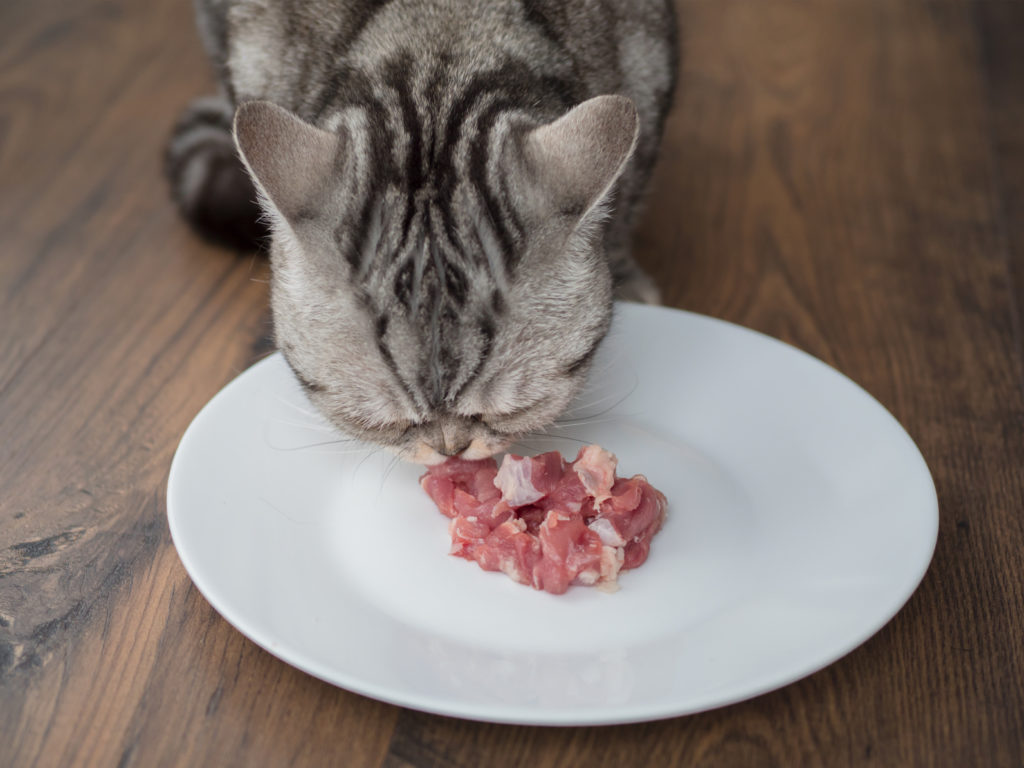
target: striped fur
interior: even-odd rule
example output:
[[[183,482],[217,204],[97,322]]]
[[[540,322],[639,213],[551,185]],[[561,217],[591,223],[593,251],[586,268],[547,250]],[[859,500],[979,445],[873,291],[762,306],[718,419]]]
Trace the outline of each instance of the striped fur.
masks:
[[[437,461],[444,455],[484,456],[554,419],[577,391],[610,321],[613,282],[619,295],[650,300],[657,292],[628,256],[629,230],[654,160],[675,77],[674,17],[668,0],[198,0],[199,26],[225,92],[217,123],[197,106],[176,132],[167,156],[176,158],[179,201],[186,212],[199,209],[197,191],[213,187],[200,173],[196,147],[216,148],[224,172],[227,104],[237,104],[236,140],[256,188],[238,183],[238,192],[259,198],[272,230],[272,299],[278,343],[314,403],[341,428],[420,461]]]

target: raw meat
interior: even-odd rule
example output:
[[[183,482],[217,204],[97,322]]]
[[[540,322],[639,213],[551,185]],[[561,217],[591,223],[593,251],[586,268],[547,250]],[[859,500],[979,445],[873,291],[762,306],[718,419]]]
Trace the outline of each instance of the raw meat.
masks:
[[[660,530],[666,515],[667,499],[640,474],[627,479],[615,477],[617,458],[597,445],[583,447],[573,462],[566,462],[557,451],[530,457],[505,454],[500,469],[494,459],[472,461],[454,458],[432,467],[421,478],[421,486],[450,520],[451,554],[475,561],[485,570],[501,571],[517,582],[556,594],[564,593],[571,584],[595,585],[614,590],[620,569],[636,568],[647,559],[652,537]]]

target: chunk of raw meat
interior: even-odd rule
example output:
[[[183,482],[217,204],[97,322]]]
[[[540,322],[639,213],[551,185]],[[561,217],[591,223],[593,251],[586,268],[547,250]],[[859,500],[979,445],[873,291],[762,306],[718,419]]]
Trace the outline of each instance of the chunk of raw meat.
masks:
[[[451,458],[441,464],[431,467],[430,472],[421,478],[421,484],[445,515],[451,517],[455,517],[455,489],[459,489],[480,501],[498,497],[500,493],[494,485],[497,468],[493,459],[473,460]]]
[[[484,570],[501,571],[519,583],[556,594],[564,593],[571,584],[616,586],[619,570],[638,567],[648,557],[651,540],[664,522],[668,502],[641,474],[628,479],[616,477],[617,457],[595,445],[582,448],[574,462],[566,462],[556,451],[532,457],[505,455],[500,468],[493,459],[471,461],[455,458],[430,468],[421,478],[421,486],[450,520],[449,529],[452,542],[450,553],[477,562]]]
[[[564,469],[564,461],[559,453],[551,452],[532,457],[521,457],[510,454],[505,456],[494,480],[494,485],[500,490],[503,501],[516,508],[537,502],[552,492],[560,483]]]
[[[595,444],[582,448],[572,467],[579,477],[588,494],[594,498],[594,503],[599,504],[609,497],[612,486],[616,478],[615,472],[617,464],[617,457]]]

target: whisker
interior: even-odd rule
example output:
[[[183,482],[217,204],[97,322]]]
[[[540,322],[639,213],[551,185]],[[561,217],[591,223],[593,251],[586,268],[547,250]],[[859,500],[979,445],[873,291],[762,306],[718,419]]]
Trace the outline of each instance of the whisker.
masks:
[[[527,433],[526,437],[527,437],[533,440],[545,440],[549,441],[566,440],[570,440],[585,445],[589,445],[590,441],[583,439],[577,438],[567,435],[553,435],[538,433]]]
[[[371,450],[367,454],[357,465],[355,469],[355,473],[359,471],[365,463],[368,460],[375,455],[380,452],[381,448],[380,446],[373,446]]]
[[[516,442],[509,443],[504,452],[510,452],[510,449],[515,449],[524,454],[528,454],[534,447],[531,442],[523,441],[514,441]]]
[[[318,413],[306,409],[294,402],[285,398],[280,395],[275,393],[273,397],[282,403],[289,406],[300,413],[316,420],[322,423],[324,418]]]
[[[399,454],[395,454],[385,470],[380,485],[380,489],[382,492],[387,479],[401,460],[401,456]]]
[[[580,414],[580,417],[584,417],[597,414],[588,414],[584,412],[620,396],[611,394],[579,405],[563,411],[563,415],[574,414]]]
[[[583,446],[591,444],[590,441],[580,439],[567,436],[555,436],[539,433],[526,433],[521,440],[510,443],[507,450],[513,449],[517,452],[527,455],[544,450],[546,444],[568,440],[579,444]],[[551,446],[547,446],[549,450]]]
[[[312,443],[296,446],[292,446],[286,447],[273,445],[268,442],[269,447],[277,451],[288,452],[306,450],[314,448],[329,446],[339,446],[354,442],[353,440],[339,439]],[[367,449],[366,445],[353,447],[354,448],[349,452],[354,453]]]
[[[334,428],[330,425],[322,423],[312,423],[286,420],[278,418],[272,420],[273,424],[305,429],[315,430],[325,432],[335,432]]]
[[[295,445],[280,445],[271,439],[270,431],[273,424],[278,423],[289,424],[284,421],[268,421],[264,423],[263,435],[264,443],[273,450],[284,452],[299,451],[328,446],[348,446],[354,444],[359,444],[363,442],[354,438],[340,437]],[[365,443],[361,446],[353,445],[356,450],[365,450]],[[314,425],[290,425],[302,427]]]
[[[632,394],[632,390],[623,395],[619,395],[615,393],[609,393],[587,402],[578,404],[567,410],[567,414],[580,411],[594,407],[617,397],[620,401]]]
[[[596,417],[594,418],[583,418],[565,421],[556,421],[547,428],[552,429],[562,429],[573,428],[588,425],[602,424],[622,421],[625,414],[618,414],[603,418]]]
[[[615,369],[620,367],[618,359],[609,359],[604,361],[600,367],[593,366],[588,374],[588,379],[591,381],[602,376]]]
[[[627,400],[636,391],[639,386],[639,378],[634,374],[634,381],[632,386],[629,391],[622,395],[608,407],[594,413],[580,416],[579,418],[590,418],[603,415],[617,407]],[[585,407],[591,407],[607,400],[616,395],[609,395],[590,403]],[[565,412],[571,413],[583,409],[582,405]],[[557,419],[555,423],[560,423]]]

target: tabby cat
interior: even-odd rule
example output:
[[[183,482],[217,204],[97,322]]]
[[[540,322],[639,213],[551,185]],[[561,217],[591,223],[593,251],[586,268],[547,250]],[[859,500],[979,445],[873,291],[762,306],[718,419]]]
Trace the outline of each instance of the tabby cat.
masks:
[[[557,418],[580,387],[612,316],[612,297],[657,302],[657,289],[629,256],[630,231],[659,143],[676,76],[676,26],[671,0],[196,0],[199,30],[219,76],[221,96],[199,99],[182,115],[167,149],[167,170],[183,213],[200,232],[237,246],[250,244],[269,228],[272,271],[271,303],[277,344],[314,404],[341,430],[426,464],[451,456],[486,457]]]

